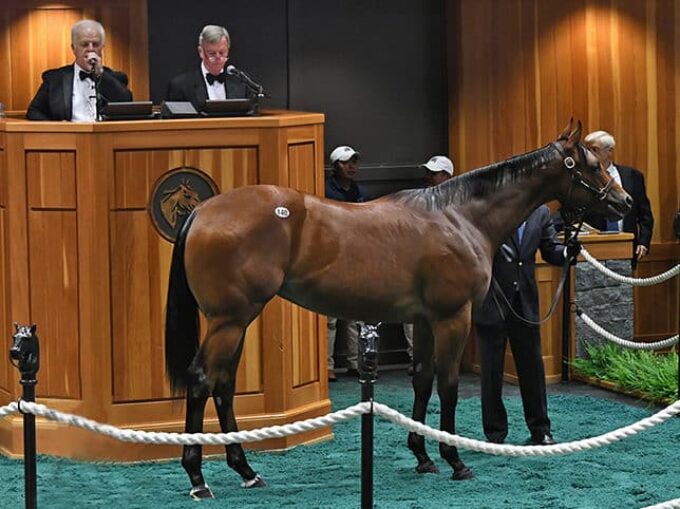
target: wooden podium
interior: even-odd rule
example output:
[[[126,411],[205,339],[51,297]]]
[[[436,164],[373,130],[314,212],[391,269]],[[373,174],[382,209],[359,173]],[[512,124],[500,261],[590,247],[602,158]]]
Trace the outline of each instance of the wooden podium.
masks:
[[[562,352],[562,300],[561,298],[555,312],[549,320],[541,325],[541,343],[546,379],[546,383],[556,383],[561,381]],[[632,252],[632,245],[633,235],[629,233],[607,234],[592,233],[578,237],[589,253],[599,260],[612,259],[630,259]],[[540,317],[542,319],[548,311],[555,293],[559,284],[562,268],[545,263],[538,251],[536,261],[536,280],[538,285]],[[476,339],[473,332],[466,350],[464,361],[468,368],[477,373],[481,371]],[[518,383],[517,374],[509,343],[506,348],[505,359],[504,380],[514,383]],[[575,315],[572,310],[570,317],[571,322],[570,331],[570,355],[572,359],[575,352]],[[573,299],[574,286],[573,272],[572,268],[571,290]],[[583,257],[579,255],[579,261],[584,261]]]
[[[178,166],[196,168],[211,176],[221,193],[248,184],[276,184],[323,196],[323,114],[268,110],[257,117],[132,121],[101,123],[32,122],[10,118],[0,122],[0,348],[6,354],[11,344],[12,322],[37,323],[42,357],[37,386],[38,401],[59,410],[73,413],[120,427],[152,431],[183,431],[184,401],[171,396],[164,370],[164,310],[172,244],[160,236],[153,226],[148,209],[151,190],[158,178]],[[276,297],[249,327],[237,379],[236,414],[241,429],[251,429],[323,415],[331,410],[327,384],[325,319]],[[131,460],[180,456],[180,446],[128,445],[93,433],[38,419],[38,453],[81,458]],[[17,415],[0,420],[0,449],[11,456],[22,453],[22,418]],[[20,398],[19,373],[5,360],[0,361],[0,406]],[[257,448],[278,449],[331,437],[330,427],[289,437],[254,443]],[[219,431],[213,405],[207,405],[205,432]],[[222,447],[207,447],[206,453],[224,452]]]

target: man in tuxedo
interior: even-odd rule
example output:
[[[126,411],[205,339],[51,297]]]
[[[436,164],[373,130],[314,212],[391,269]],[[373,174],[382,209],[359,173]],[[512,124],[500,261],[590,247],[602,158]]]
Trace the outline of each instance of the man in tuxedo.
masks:
[[[165,97],[165,101],[190,101],[197,111],[203,110],[206,100],[219,100],[248,97],[248,91],[246,85],[237,78],[225,73],[225,66],[229,56],[230,44],[230,38],[227,29],[221,26],[213,25],[206,25],[202,30],[199,36],[198,53],[201,59],[200,67],[175,77],[169,82]]]
[[[473,319],[475,324],[481,364],[481,395],[483,428],[488,441],[495,443],[503,443],[508,432],[507,414],[502,399],[503,376],[506,345],[508,338],[515,361],[526,423],[530,432],[529,443],[535,445],[549,445],[555,443],[551,433],[551,424],[548,416],[545,378],[539,324],[539,302],[537,285],[535,277],[535,255],[539,248],[544,261],[556,265],[563,265],[567,256],[576,256],[581,247],[577,244],[570,251],[557,241],[555,229],[551,221],[549,209],[544,204],[534,211],[512,236],[503,243],[494,258],[491,287],[483,303],[473,308]]]
[[[585,221],[589,224],[602,231],[621,231],[633,233],[634,237],[632,259],[633,268],[645,257],[649,250],[652,234],[654,221],[649,200],[646,194],[644,176],[640,171],[634,168],[613,163],[613,154],[616,143],[614,137],[605,131],[600,130],[588,134],[584,140],[588,148],[598,159],[602,168],[608,171],[611,177],[618,182],[633,199],[633,206],[631,210],[622,220],[611,222],[604,216],[592,213],[586,215]]]
[[[115,71],[102,65],[102,55],[105,42],[105,30],[99,22],[91,20],[81,20],[73,25],[71,30],[72,50],[76,61],[71,65],[49,70],[43,73],[41,86],[28,107],[27,118],[31,120],[55,120],[94,121],[98,119],[98,114],[107,102],[132,101],[132,93],[127,89],[128,79],[124,73]]]

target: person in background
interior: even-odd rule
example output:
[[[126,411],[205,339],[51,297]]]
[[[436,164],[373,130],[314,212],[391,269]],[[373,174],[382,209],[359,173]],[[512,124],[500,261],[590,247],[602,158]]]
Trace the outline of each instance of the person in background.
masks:
[[[367,192],[354,180],[359,169],[359,152],[348,146],[338,146],[330,153],[330,161],[332,168],[332,174],[327,180],[325,186],[325,196],[330,199],[355,203],[367,201]],[[348,366],[347,375],[359,377],[358,364],[358,351],[359,323],[352,321],[347,321],[332,317],[328,317],[327,321],[328,357],[328,379],[332,382],[337,379],[335,371],[335,361],[334,357],[337,332],[338,328],[343,327],[346,333],[348,353]]]
[[[483,428],[488,441],[495,443],[503,443],[508,433],[508,420],[502,397],[504,365],[506,344],[509,340],[516,366],[526,423],[530,432],[529,443],[533,445],[546,445],[555,444],[548,415],[544,367],[541,348],[538,289],[535,277],[535,256],[539,248],[544,260],[554,265],[562,265],[567,258],[575,257],[580,250],[580,244],[576,243],[568,249],[557,241],[555,229],[550,218],[548,206],[542,205],[532,213],[500,247],[493,260],[492,281],[489,292],[481,305],[473,307],[473,316],[480,355],[481,373],[481,397]]]
[[[165,101],[190,101],[197,111],[203,110],[206,100],[222,100],[236,98],[248,98],[247,86],[234,76],[226,74],[225,67],[228,60],[231,43],[229,33],[225,27],[214,25],[206,25],[202,29],[198,39],[197,51],[201,61],[200,65],[188,72],[173,77],[169,82],[165,96]]]
[[[592,132],[585,137],[584,141],[589,150],[598,158],[600,165],[633,198],[633,206],[631,210],[621,221],[608,221],[606,217],[598,214],[590,213],[585,216],[585,222],[602,231],[622,231],[634,234],[632,261],[633,268],[648,254],[651,241],[654,222],[649,200],[646,193],[644,177],[640,171],[631,167],[614,164],[613,157],[616,144],[614,137],[606,131],[599,130]]]
[[[85,19],[75,23],[71,30],[71,46],[75,59],[74,63],[57,69],[48,70],[43,73],[41,86],[28,107],[26,116],[30,120],[51,120],[94,121],[98,120],[98,113],[109,102],[132,101],[132,93],[127,89],[128,79],[126,74],[103,66],[102,57],[105,41],[105,30],[99,22]]]
[[[438,185],[452,178],[454,174],[454,166],[452,162],[448,157],[441,155],[431,157],[426,163],[419,166],[425,169],[425,180],[429,188],[430,187]],[[413,375],[414,370],[413,363],[413,323],[403,323],[403,332],[407,345],[407,351],[410,361],[407,371],[408,375]]]

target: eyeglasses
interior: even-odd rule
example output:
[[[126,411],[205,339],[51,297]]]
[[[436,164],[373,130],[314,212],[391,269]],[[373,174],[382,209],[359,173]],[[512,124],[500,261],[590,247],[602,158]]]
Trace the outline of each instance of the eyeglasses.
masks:
[[[216,55],[206,54],[208,60],[212,62],[214,62],[220,60],[224,60],[224,61],[228,60],[228,55],[220,55],[214,54]]]

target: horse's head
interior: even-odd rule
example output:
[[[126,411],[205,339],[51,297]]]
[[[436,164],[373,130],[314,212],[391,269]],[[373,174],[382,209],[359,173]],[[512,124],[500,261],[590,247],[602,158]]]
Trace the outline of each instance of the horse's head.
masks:
[[[631,210],[633,200],[614,179],[610,177],[606,169],[601,168],[597,158],[580,142],[582,127],[580,120],[573,129],[573,118],[567,127],[553,145],[560,154],[562,167],[565,172],[563,190],[559,199],[563,207],[561,213],[566,223],[574,223],[579,221],[586,213],[593,212],[606,216],[609,220],[619,220]]]
[[[39,347],[38,338],[36,334],[36,324],[29,327],[15,323],[15,332],[13,336],[13,344],[10,350],[10,362],[17,367],[22,374],[35,374],[39,368]]]

